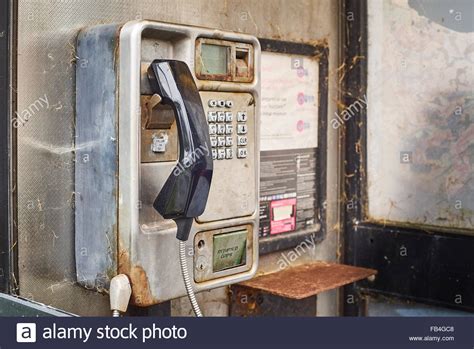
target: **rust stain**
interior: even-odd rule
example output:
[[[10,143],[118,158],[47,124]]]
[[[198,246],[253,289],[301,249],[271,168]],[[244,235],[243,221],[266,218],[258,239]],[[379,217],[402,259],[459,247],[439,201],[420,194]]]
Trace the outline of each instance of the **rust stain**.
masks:
[[[252,44],[242,43],[238,43],[226,40],[222,40],[214,36],[212,39],[202,38],[197,39],[196,43],[195,58],[196,76],[204,86],[211,85],[216,81],[237,82],[251,82],[254,78],[254,50]],[[247,52],[248,56],[245,62],[247,66],[245,71],[239,72],[238,66],[239,58],[233,56],[227,63],[227,69],[225,74],[214,74],[206,73],[203,69],[205,65],[202,59],[202,44],[221,45],[229,48],[234,52],[238,50]],[[206,79],[212,81],[211,83],[206,83]],[[216,91],[219,87],[218,85],[215,89]]]
[[[324,48],[328,48],[329,46],[327,38],[324,38],[320,39],[316,39],[307,41],[307,43],[313,46],[320,46]]]
[[[250,280],[239,283],[238,285],[261,291],[278,296],[293,299],[302,299],[316,295],[322,292],[340,287],[369,277],[376,274],[376,270],[320,261],[313,263],[285,269],[285,270],[256,277]]]
[[[131,304],[141,307],[144,307],[160,303],[160,301],[154,297],[151,291],[147,275],[144,269],[139,265],[132,265],[128,252],[119,243],[118,272],[126,275],[129,277],[132,289]]]

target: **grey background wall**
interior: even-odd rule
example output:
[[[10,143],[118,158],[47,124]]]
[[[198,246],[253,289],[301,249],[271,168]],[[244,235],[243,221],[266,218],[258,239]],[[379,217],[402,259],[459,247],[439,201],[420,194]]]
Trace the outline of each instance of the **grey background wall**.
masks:
[[[338,2],[333,0],[266,1],[228,1],[206,0],[195,1],[173,0],[18,0],[18,112],[24,110],[37,100],[47,100],[29,119],[24,125],[18,127],[18,179],[16,188],[18,197],[18,221],[19,281],[20,295],[83,315],[108,315],[108,298],[83,289],[75,284],[74,252],[74,164],[73,160],[74,128],[74,104],[75,40],[78,30],[87,26],[108,23],[118,23],[136,19],[146,19],[209,27],[247,33],[260,37],[307,43],[326,41],[329,48],[329,105],[328,116],[334,114],[338,95],[337,84],[338,48]],[[328,128],[327,238],[313,250],[310,250],[294,263],[302,263],[312,260],[336,261],[338,257],[338,142],[337,131]],[[227,289],[218,289],[198,295],[204,311],[208,315],[228,315]],[[337,294],[329,291],[318,298],[318,315],[335,315],[337,311]],[[267,272],[276,270],[280,252],[262,257],[260,271]],[[172,301],[172,315],[190,315],[187,299]]]

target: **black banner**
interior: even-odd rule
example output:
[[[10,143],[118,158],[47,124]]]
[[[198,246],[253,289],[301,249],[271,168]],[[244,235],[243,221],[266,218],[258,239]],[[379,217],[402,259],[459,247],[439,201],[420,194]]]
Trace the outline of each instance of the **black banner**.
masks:
[[[299,347],[333,349],[344,348],[385,349],[436,348],[442,349],[459,348],[474,348],[474,318],[439,317],[435,318],[418,317],[414,318],[199,318],[160,318],[156,317],[138,318],[127,317],[119,318],[55,318],[51,317],[23,318],[6,318],[0,318],[0,349],[23,348],[115,348],[204,348],[208,349],[257,348],[294,348]]]

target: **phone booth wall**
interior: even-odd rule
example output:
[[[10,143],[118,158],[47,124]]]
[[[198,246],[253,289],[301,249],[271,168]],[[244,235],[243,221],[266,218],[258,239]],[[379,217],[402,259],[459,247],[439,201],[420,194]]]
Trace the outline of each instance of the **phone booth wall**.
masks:
[[[303,239],[317,235],[320,239],[294,262],[298,264],[313,260],[338,261],[338,135],[339,130],[331,127],[318,135],[319,119],[313,117],[318,111],[318,94],[324,88],[328,94],[327,117],[336,113],[337,85],[339,8],[337,1],[325,0],[292,3],[285,1],[234,1],[229,3],[210,1],[147,1],[62,1],[42,2],[19,0],[17,6],[17,109],[15,126],[17,134],[17,165],[16,196],[17,204],[15,257],[17,261],[13,293],[81,315],[109,315],[108,299],[103,293],[87,291],[76,279],[76,259],[78,251],[75,245],[78,155],[76,127],[76,69],[88,64],[87,58],[79,56],[77,46],[79,31],[96,26],[141,21],[174,23],[181,28],[205,27],[210,34],[215,29],[236,34],[222,39],[234,42],[240,37],[255,50],[260,46],[246,37],[257,37],[261,43],[271,40],[300,44],[303,49],[301,54],[283,48],[280,53],[262,48],[262,65],[255,65],[265,77],[264,85],[280,78],[266,69],[274,64],[295,73],[296,78],[303,80],[308,77],[306,86],[311,92],[295,91],[294,103],[306,108],[299,119],[289,120],[278,125],[269,122],[271,115],[262,112],[260,127],[264,147],[259,159],[269,167],[276,150],[285,162],[299,159],[296,165],[308,171],[315,166],[327,179],[317,191],[327,193],[318,205],[325,213],[318,221],[309,216],[302,220],[301,216],[305,211],[298,203],[299,191],[273,192],[267,185],[265,194],[260,193],[259,202],[264,201],[271,217],[266,222],[257,206],[256,213],[264,223],[257,234],[261,242],[258,273],[278,270],[282,257]],[[211,289],[197,295],[207,315],[227,316],[229,312],[226,286]],[[304,49],[309,46],[322,47],[327,54],[326,79],[318,82],[318,66]],[[332,291],[318,297],[318,315],[337,315],[337,293]],[[191,311],[186,298],[175,298],[169,304],[169,315],[188,315]],[[272,140],[279,130],[291,130],[302,143],[292,144]],[[244,72],[248,63],[245,53],[248,47],[228,46],[237,50],[236,71]],[[284,89],[279,90],[275,87],[263,97],[270,109],[278,97],[285,101]],[[184,52],[179,34],[173,47],[146,47],[150,51],[168,49],[178,56]],[[327,138],[327,149],[318,149],[325,154],[316,163],[309,161],[320,144],[319,137]],[[212,202],[229,195],[224,188],[218,193],[211,192]],[[212,215],[222,209],[216,204],[213,211],[206,211],[206,221],[213,221]],[[146,147],[159,146],[161,140],[151,137]],[[138,154],[145,163],[156,154]],[[203,241],[222,242],[210,236],[202,236]],[[209,94],[200,97],[205,99],[226,99]],[[202,272],[201,280],[211,280],[213,276]],[[213,267],[222,274],[227,265]],[[237,98],[232,102],[245,104],[249,101]],[[243,232],[252,220],[242,222]],[[176,144],[170,143],[171,149],[178,151]],[[181,295],[169,293],[166,299]],[[293,109],[282,111],[290,116]],[[269,176],[260,181],[268,184]],[[246,185],[242,179],[236,186]],[[109,213],[97,211],[97,216]],[[149,30],[143,35],[154,35]],[[244,265],[245,272],[252,269]],[[204,78],[199,84],[207,84]]]

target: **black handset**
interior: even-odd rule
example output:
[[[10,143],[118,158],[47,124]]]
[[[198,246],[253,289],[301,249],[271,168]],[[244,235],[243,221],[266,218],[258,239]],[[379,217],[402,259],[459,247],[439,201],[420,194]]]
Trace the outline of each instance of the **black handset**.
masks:
[[[198,89],[191,73],[186,63],[181,61],[156,59],[152,62],[148,69],[148,75],[152,88],[162,99],[161,103],[168,105],[174,110],[178,127],[179,147],[179,162],[170,175],[155,200],[153,206],[164,218],[174,220],[178,226],[177,238],[182,241],[187,241],[194,218],[202,214],[205,209],[209,193],[213,170],[213,163],[207,122]]]

